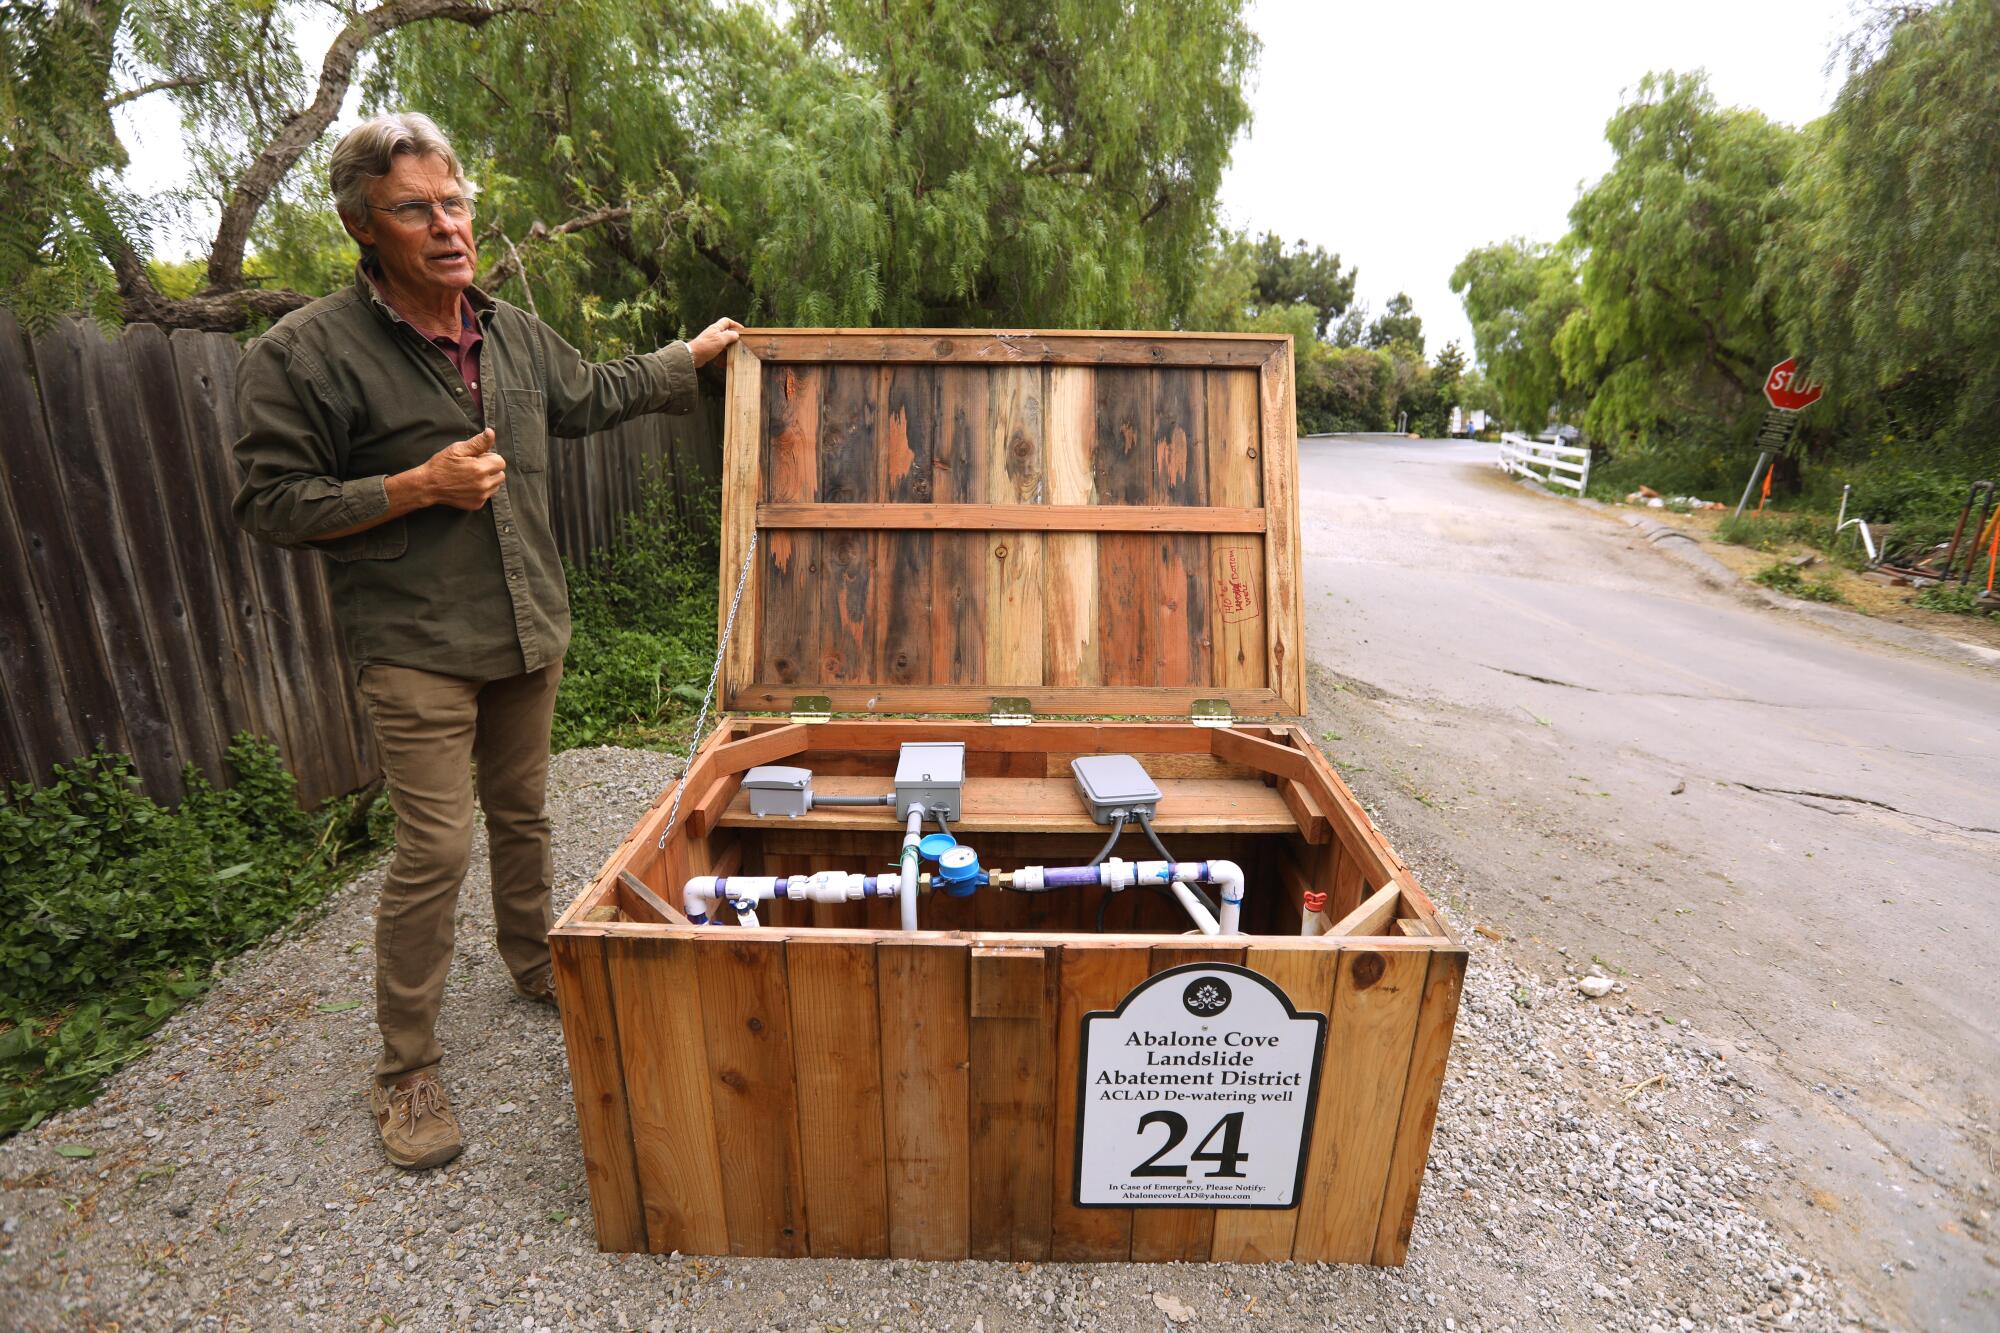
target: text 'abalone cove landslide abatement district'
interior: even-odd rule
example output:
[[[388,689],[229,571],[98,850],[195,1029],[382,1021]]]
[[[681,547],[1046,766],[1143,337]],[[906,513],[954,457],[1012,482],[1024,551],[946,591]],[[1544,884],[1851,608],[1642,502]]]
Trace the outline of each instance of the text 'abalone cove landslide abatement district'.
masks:
[[[1081,1206],[1222,1206],[1284,1208],[1297,1203],[1316,1099],[1326,1022],[1324,1014],[1296,1012],[1285,994],[1261,975],[1230,964],[1191,964],[1159,973],[1135,988],[1113,1012],[1086,1014],[1081,1042],[1075,1203]]]

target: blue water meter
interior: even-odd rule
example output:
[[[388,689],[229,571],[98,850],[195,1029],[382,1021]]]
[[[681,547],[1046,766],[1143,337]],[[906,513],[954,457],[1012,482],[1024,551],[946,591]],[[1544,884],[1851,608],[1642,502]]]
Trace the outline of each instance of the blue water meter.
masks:
[[[938,867],[935,882],[940,885],[948,896],[963,897],[972,895],[989,877],[981,870],[975,850],[967,846],[958,845],[944,851],[937,859]]]

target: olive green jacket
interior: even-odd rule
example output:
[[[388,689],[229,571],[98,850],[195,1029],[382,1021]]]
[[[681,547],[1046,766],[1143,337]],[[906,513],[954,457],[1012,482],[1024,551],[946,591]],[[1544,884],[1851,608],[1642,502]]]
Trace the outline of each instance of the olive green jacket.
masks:
[[[550,436],[584,436],[646,412],[692,410],[697,390],[692,356],[683,342],[609,363],[591,364],[549,327],[520,309],[471,288],[467,294],[481,327],[482,414],[447,356],[381,300],[365,273],[352,286],[287,315],[245,352],[236,383],[242,433],[233,450],[243,481],[233,507],[238,521],[252,536],[278,544],[315,549],[327,556],[334,607],[353,666],[393,663],[478,680],[499,679],[562,661],[570,631],[567,589],[551,525]],[[409,469],[491,424],[495,450],[507,463],[505,481],[490,503],[475,512],[440,505],[424,508],[347,537],[316,541],[316,535],[350,528],[387,512],[386,476]]]

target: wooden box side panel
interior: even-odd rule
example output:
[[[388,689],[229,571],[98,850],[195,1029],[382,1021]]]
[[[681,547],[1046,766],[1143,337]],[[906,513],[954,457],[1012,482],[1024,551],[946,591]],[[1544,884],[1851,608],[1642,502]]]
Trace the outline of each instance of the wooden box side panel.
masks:
[[[753,346],[779,358],[827,352],[814,341],[750,338],[732,358],[725,486],[725,604],[753,528],[760,542],[727,666],[725,697],[733,708],[782,709],[800,694],[827,694],[836,709],[983,712],[994,694],[1021,694],[1042,712],[1179,713],[1196,697],[1227,697],[1243,713],[1302,712],[1295,441],[1289,341],[1244,342],[1235,362],[994,364],[966,359],[871,361],[861,355],[876,340],[856,338],[853,359],[759,360]]]
[[[599,1244],[606,1249],[773,1255],[1103,1260],[1403,1262],[1433,1125],[1466,955],[1446,942],[1254,940],[1227,948],[1131,940],[983,943],[963,937],[875,938],[864,932],[684,932],[668,937],[570,935],[558,949],[558,973]],[[1278,982],[1299,1010],[1329,1014],[1328,1046],[1301,1207],[1289,1210],[1074,1208],[1078,1035],[1084,1013],[1111,1009],[1148,974],[1199,960],[1238,962]]]

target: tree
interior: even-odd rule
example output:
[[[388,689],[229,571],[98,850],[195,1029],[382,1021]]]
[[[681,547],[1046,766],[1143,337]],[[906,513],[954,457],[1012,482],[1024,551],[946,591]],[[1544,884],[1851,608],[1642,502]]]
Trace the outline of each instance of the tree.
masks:
[[[1824,421],[1837,407],[1893,437],[1930,441],[1959,454],[1995,455],[1991,425],[2000,403],[2000,157],[1993,149],[2000,135],[2000,8],[1992,4],[1962,0],[1928,10],[1902,4],[1862,32],[1853,69],[1828,116],[1813,128],[1809,148],[1787,189],[1800,203],[1779,227],[1759,258],[1767,291],[1783,312],[1789,347],[1810,353],[1813,373],[1827,384],[1830,402],[1815,412]]]
[[[1461,297],[1474,334],[1475,346],[1503,414],[1527,429],[1539,429],[1555,413],[1566,412],[1579,387],[1566,380],[1555,348],[1563,326],[1579,310],[1581,300],[1573,262],[1566,247],[1533,244],[1517,238],[1471,251],[1453,272],[1450,285]]]
[[[35,321],[67,307],[178,326],[233,330],[296,308],[310,298],[301,292],[266,289],[243,266],[253,233],[295,164],[317,145],[345,99],[365,49],[386,35],[437,19],[476,29],[500,14],[533,8],[539,0],[384,0],[372,8],[348,10],[315,82],[308,84],[295,48],[295,10],[275,0],[75,0],[57,5],[17,4],[0,9],[0,45],[13,89],[4,109],[7,160],[0,177],[11,206],[0,232],[0,297]],[[127,198],[108,179],[128,161],[110,114],[126,102],[162,94],[175,100],[197,159],[197,178],[175,197],[156,201]],[[201,291],[177,300],[162,295],[144,261],[148,230],[167,212],[200,197],[220,203],[220,218],[206,257],[206,281]]]
[[[1382,314],[1368,328],[1365,341],[1370,348],[1387,348],[1397,345],[1407,347],[1410,354],[1420,361],[1423,353],[1422,319],[1414,314],[1413,303],[1406,293],[1399,292],[1389,300]]]
[[[1255,247],[1254,297],[1262,310],[1302,305],[1314,311],[1313,331],[1316,337],[1324,338],[1329,324],[1344,312],[1353,299],[1357,271],[1353,266],[1342,272],[1339,257],[1317,246],[1310,247],[1301,239],[1288,251],[1275,233],[1266,233]]]
[[[1772,304],[1757,282],[1756,258],[1767,232],[1788,207],[1783,183],[1798,154],[1799,134],[1753,111],[1718,108],[1701,75],[1646,75],[1635,98],[1612,116],[1605,135],[1616,153],[1611,170],[1579,198],[1570,215],[1580,266],[1580,313],[1565,321],[1556,342],[1567,380],[1594,385],[1585,428],[1599,438],[1645,435],[1663,423],[1691,415],[1755,427],[1751,409],[1775,343]]]
[[[1240,87],[1256,50],[1236,0],[1182,0],[1133,8],[1111,0],[935,6],[926,0],[825,0],[797,5],[781,20],[750,4],[652,5],[576,0],[532,24],[498,25],[466,42],[430,30],[401,41],[370,94],[371,104],[427,107],[485,176],[481,234],[490,257],[516,244],[503,273],[516,300],[535,290],[547,315],[585,340],[642,341],[718,313],[791,324],[1037,324],[1061,327],[1169,323],[1187,309],[1206,275],[1216,187],[1232,141],[1249,114]],[[602,219],[557,237],[563,219]]]

